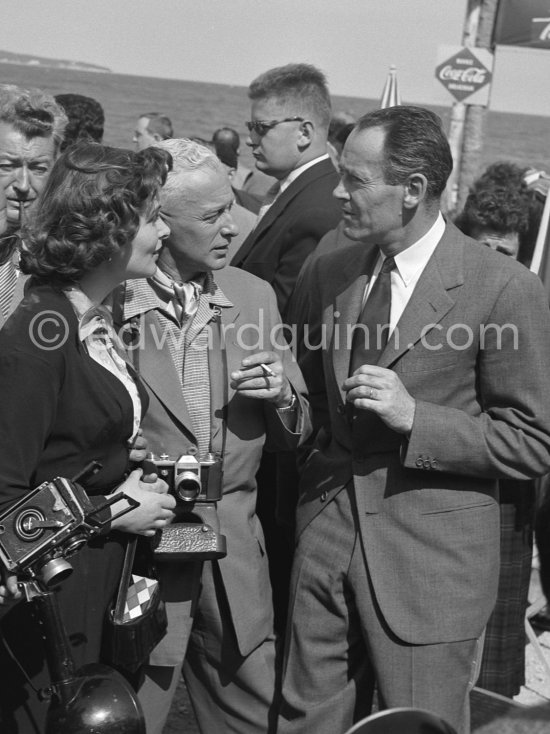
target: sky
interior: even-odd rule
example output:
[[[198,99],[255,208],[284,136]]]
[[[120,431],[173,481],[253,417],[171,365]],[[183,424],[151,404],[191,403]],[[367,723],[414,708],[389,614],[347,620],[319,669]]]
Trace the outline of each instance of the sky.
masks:
[[[390,64],[395,64],[402,101],[423,104],[449,104],[454,100],[434,75],[439,45],[459,46],[461,41],[468,0],[21,0],[9,3],[9,21],[0,25],[0,49],[5,50],[80,61],[106,66],[119,73],[245,85],[266,69],[293,61],[306,61],[320,67],[327,75],[332,94],[380,98]],[[539,53],[541,61],[534,65],[521,57],[525,71],[518,70],[518,55],[499,62],[495,71],[491,108],[550,115],[550,96],[539,93],[550,75],[550,52]],[[513,85],[509,84],[511,64]]]

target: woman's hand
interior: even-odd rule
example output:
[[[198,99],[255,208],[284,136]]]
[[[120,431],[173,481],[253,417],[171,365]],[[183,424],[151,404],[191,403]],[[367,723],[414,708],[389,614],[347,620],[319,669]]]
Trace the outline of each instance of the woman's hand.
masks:
[[[22,597],[22,593],[17,584],[17,576],[9,573],[9,571],[2,566],[0,576],[0,605],[21,599]]]
[[[122,492],[140,503],[139,507],[112,521],[110,528],[130,533],[147,536],[153,536],[157,530],[161,529],[170,523],[175,516],[171,509],[175,507],[176,501],[172,495],[167,494],[168,486],[163,480],[159,479],[153,482],[145,482],[141,480],[142,469],[133,470],[124,483],[117,488],[116,493]],[[117,512],[117,505],[113,510]]]

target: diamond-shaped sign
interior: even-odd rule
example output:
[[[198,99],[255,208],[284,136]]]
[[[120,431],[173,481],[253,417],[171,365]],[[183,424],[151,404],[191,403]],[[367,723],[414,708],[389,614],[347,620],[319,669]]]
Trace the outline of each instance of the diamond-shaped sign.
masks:
[[[491,82],[492,73],[469,48],[464,47],[436,67],[435,76],[459,102],[473,94]]]

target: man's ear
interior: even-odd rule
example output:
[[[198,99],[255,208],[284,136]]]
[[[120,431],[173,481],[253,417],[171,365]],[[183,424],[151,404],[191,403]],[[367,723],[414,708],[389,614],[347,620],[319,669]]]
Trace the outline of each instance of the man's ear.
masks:
[[[153,139],[157,142],[162,142],[162,138],[160,134],[155,132],[154,134],[153,132]]]
[[[415,173],[410,175],[405,184],[405,188],[403,204],[407,208],[415,208],[425,199],[428,183],[426,176],[420,173]]]
[[[305,120],[300,123],[300,129],[299,127],[300,135],[298,141],[298,146],[304,149],[310,146],[313,140],[315,130],[314,125],[310,120]]]

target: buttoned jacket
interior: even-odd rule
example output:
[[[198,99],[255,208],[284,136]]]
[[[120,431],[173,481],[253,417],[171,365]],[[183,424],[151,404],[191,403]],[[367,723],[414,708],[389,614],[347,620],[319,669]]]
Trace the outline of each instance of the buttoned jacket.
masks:
[[[381,421],[358,442],[352,443],[352,421],[342,385],[350,369],[348,326],[357,323],[366,286],[378,255],[378,248],[358,243],[319,258],[309,269],[301,321],[309,325],[309,343],[323,348],[302,348],[299,361],[309,390],[317,436],[304,461],[296,527],[299,535],[345,485],[355,494],[358,510],[358,525],[375,594],[389,627],[404,641],[418,644],[465,639],[479,636],[495,602],[499,561],[498,478],[524,479],[547,473],[550,461],[550,392],[547,385],[550,360],[550,316],[544,290],[538,278],[516,262],[463,236],[453,225],[449,224],[422,274],[394,332],[380,358],[379,366],[394,370],[416,402],[413,427],[408,439],[386,427]]]

